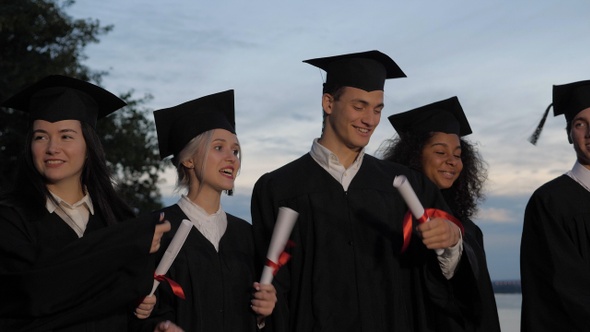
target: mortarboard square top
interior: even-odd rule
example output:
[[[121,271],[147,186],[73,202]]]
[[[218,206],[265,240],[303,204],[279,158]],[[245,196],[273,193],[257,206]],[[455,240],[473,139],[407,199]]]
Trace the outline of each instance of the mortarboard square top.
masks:
[[[583,110],[590,107],[590,80],[585,80],[562,85],[553,85],[553,106],[554,116],[564,114],[568,125],[578,113]]]
[[[89,82],[61,75],[52,75],[46,77],[22,90],[3,102],[2,106],[19,110],[28,113],[31,121],[39,119],[54,122],[64,120],[77,120],[85,122],[95,128],[97,119],[108,115],[126,105],[124,101],[108,91]]]
[[[302,61],[327,71],[327,76],[324,85],[324,93],[331,92],[336,88],[346,86],[358,88],[369,92],[377,90],[383,90],[385,79],[392,78],[407,77],[396,63],[387,55],[378,51],[374,50],[373,51],[354,53],[313,59]]]
[[[392,115],[387,118],[398,133],[413,132],[420,134],[430,132],[443,132],[449,134],[455,134],[460,137],[468,135],[472,133],[472,131],[457,96],[446,99],[404,112]]]
[[[173,107],[154,111],[154,116],[156,125],[160,156],[163,159],[171,155],[175,157],[179,154],[189,141],[200,134],[213,129],[225,129],[235,134],[234,103],[234,90],[227,90],[227,91],[216,93],[183,103]]]

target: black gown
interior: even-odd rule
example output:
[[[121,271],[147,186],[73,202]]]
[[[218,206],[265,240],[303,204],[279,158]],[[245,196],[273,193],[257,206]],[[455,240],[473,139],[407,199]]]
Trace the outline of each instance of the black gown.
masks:
[[[521,328],[523,332],[536,331],[588,331],[590,327],[590,192],[567,175],[563,175],[541,186],[534,192],[526,206],[521,245],[521,271],[522,301]]]
[[[44,206],[23,206],[21,202],[2,201],[0,208],[0,331],[127,331],[127,315],[137,305],[137,301],[150,289],[153,280],[154,258],[149,253],[157,216],[146,216],[107,227],[101,215],[90,216],[85,235],[81,238],[56,214],[47,212]]]
[[[188,332],[251,332],[257,329],[255,313],[250,308],[256,272],[254,268],[254,248],[251,225],[247,222],[227,213],[227,228],[219,243],[219,253],[215,248],[195,227],[191,230],[183,246],[171,267],[166,275],[181,286],[185,294],[186,301],[176,297],[166,282],[162,282],[156,291],[157,301],[156,306],[149,319],[144,320],[134,319],[132,331],[152,331],[157,323],[166,320],[170,320]],[[166,248],[183,220],[188,218],[177,204],[162,210],[172,225],[172,230],[164,235],[161,247]]]
[[[406,174],[424,207],[448,209],[438,189],[421,174],[401,166],[365,155],[362,164],[347,191],[307,154],[302,157],[260,178],[254,188],[251,207],[255,242],[260,262],[265,258],[279,207],[286,206],[298,212],[299,216],[291,236],[294,243],[291,260],[279,270],[273,282],[277,290],[278,301],[274,312],[267,321],[268,330],[305,332],[316,331],[420,331],[434,328],[435,320],[431,310],[441,306],[450,311],[458,310],[454,300],[450,283],[442,275],[434,251],[426,249],[416,236],[412,240],[409,249],[402,255],[400,251],[403,241],[401,220],[408,209],[397,190],[392,185],[395,175]]]
[[[456,283],[454,296],[462,300],[456,302],[470,304],[461,308],[459,316],[448,315],[444,311],[438,315],[436,331],[441,332],[445,331],[454,332],[464,331],[475,332],[497,332],[501,330],[495,297],[488,269],[483,240],[482,230],[468,218],[461,221],[464,228],[463,243],[463,254],[457,272],[458,277],[451,279],[451,283]],[[473,278],[463,276],[472,274]]]

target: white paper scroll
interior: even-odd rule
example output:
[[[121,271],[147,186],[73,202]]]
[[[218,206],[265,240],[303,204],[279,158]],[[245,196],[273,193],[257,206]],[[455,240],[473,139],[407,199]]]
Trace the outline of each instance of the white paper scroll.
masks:
[[[422,205],[410,184],[405,175],[399,175],[394,178],[393,185],[398,190],[408,206],[414,218],[419,219],[424,215],[424,209]],[[436,253],[439,255],[443,253],[445,249],[436,249]],[[428,217],[427,221],[431,220]]]
[[[267,254],[267,259],[275,263],[278,263],[279,256],[283,251],[289,238],[294,225],[298,217],[298,212],[286,207],[280,207]],[[265,265],[262,274],[260,282],[262,284],[271,284],[273,277],[273,267]]]
[[[182,247],[187,237],[193,226],[192,222],[191,222],[185,218],[180,225],[173,238],[166,250],[155,271],[155,275],[165,275],[174,261],[178,253]],[[160,283],[158,280],[154,280],[153,287],[150,296],[154,294],[155,291]]]

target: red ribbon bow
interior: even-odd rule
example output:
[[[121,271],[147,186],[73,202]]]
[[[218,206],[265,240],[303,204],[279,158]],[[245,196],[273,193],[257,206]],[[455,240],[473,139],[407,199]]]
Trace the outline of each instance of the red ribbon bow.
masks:
[[[291,255],[285,251],[281,252],[281,253],[278,258],[278,262],[276,262],[276,263],[271,260],[267,258],[266,263],[265,265],[271,268],[273,276],[277,273],[279,269],[287,263],[291,257]],[[294,242],[293,242],[289,240],[285,245],[285,249],[295,246]]]
[[[180,298],[184,300],[185,299],[185,295],[183,290],[181,286],[176,282],[169,278],[164,275],[154,275],[154,279],[160,282],[165,281],[170,285],[174,294]]]
[[[464,234],[464,228],[461,222],[457,218],[445,211],[433,208],[427,208],[422,216],[417,220],[419,224],[426,222],[431,218],[441,217],[450,221],[457,225],[460,229],[462,234]],[[413,216],[409,210],[405,215],[403,221],[403,245],[401,251],[402,253],[406,250],[409,245],[411,238],[413,225],[412,224]]]

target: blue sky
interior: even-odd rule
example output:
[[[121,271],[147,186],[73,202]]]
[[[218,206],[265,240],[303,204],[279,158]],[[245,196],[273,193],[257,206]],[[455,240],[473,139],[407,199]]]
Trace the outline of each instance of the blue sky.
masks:
[[[574,164],[574,153],[565,136],[565,120],[561,117],[548,119],[539,143],[534,147],[527,140],[551,99],[551,86],[589,78],[587,35],[590,31],[590,2],[548,0],[530,1],[371,1],[298,1],[280,3],[275,1],[197,1],[79,0],[66,11],[74,17],[98,19],[103,25],[114,24],[114,31],[102,37],[100,43],[88,46],[86,64],[92,68],[111,72],[101,83],[112,92],[135,91],[136,96],[151,94],[154,98],[148,106],[153,109],[169,107],[204,95],[235,88],[237,129],[244,157],[235,197],[222,199],[225,210],[248,220],[250,191],[258,177],[306,153],[321,129],[320,98],[324,72],[301,62],[310,58],[377,49],[391,56],[407,74],[407,78],[390,80],[386,83],[384,116],[457,95],[475,132],[467,138],[476,144],[489,166],[489,178],[486,188],[487,198],[475,221],[483,230],[490,271],[493,279],[517,279],[520,236],[525,205],[532,191],[541,184],[567,171]],[[372,155],[382,141],[393,136],[393,130],[384,117],[366,149]],[[167,203],[174,202],[174,173],[168,173],[162,187]]]

